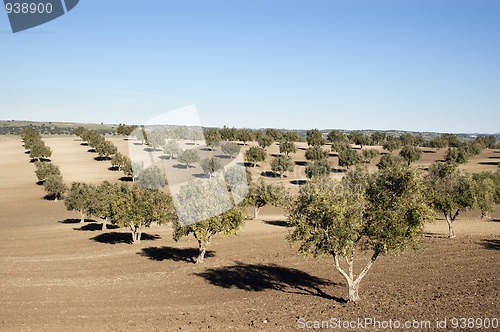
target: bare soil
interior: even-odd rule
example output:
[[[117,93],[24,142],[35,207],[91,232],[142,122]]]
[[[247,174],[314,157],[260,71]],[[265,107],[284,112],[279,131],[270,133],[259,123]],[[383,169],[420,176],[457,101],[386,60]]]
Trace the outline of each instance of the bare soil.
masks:
[[[420,250],[397,256],[386,256],[379,259],[362,282],[360,292],[361,302],[356,304],[345,303],[347,289],[343,278],[334,270],[331,258],[312,259],[299,256],[296,247],[288,245],[284,238],[288,233],[282,212],[274,208],[264,208],[260,215],[262,220],[247,221],[238,238],[218,236],[213,240],[206,262],[200,266],[193,264],[196,244],[193,238],[185,238],[176,243],[172,240],[170,227],[155,226],[147,229],[145,239],[138,245],[129,244],[130,236],[126,229],[112,229],[102,234],[96,222],[88,219],[84,224],[78,223],[79,214],[65,211],[64,203],[43,200],[43,188],[37,186],[33,167],[18,138],[7,137],[0,139],[0,267],[0,331],[7,331],[230,331],[298,331],[298,320],[321,321],[336,318],[347,320],[370,317],[380,320],[430,320],[435,331],[435,320],[455,317],[474,318],[499,318],[500,208],[493,213],[490,220],[481,220],[479,211],[470,211],[460,216],[456,226],[457,239],[446,239],[447,227],[442,218],[427,226],[427,235]],[[108,170],[109,161],[96,161],[93,154],[72,137],[52,137],[44,140],[54,151],[53,162],[60,166],[65,182],[78,181],[99,182],[103,180],[118,181],[122,173]],[[488,150],[463,167],[470,171],[496,168],[483,162],[495,153]],[[420,167],[442,157],[441,152],[427,154],[413,167]],[[300,187],[289,182],[302,177],[298,172],[285,179],[266,177],[269,181],[286,183],[293,188]],[[251,171],[255,178],[267,170],[268,161]],[[126,153],[126,146],[121,138],[111,138]],[[303,149],[292,158],[303,162]],[[360,270],[366,261],[367,255],[356,262]],[[277,153],[278,146],[274,145],[267,152]]]

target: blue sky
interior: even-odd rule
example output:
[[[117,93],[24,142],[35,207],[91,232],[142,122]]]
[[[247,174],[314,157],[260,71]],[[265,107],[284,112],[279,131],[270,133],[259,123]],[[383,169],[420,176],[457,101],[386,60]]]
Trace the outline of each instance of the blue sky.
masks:
[[[420,0],[364,0],[226,0],[141,0],[80,0],[79,5],[62,17],[28,31],[12,34],[5,11],[0,9],[0,119],[120,123],[141,123],[152,117],[189,104],[196,104],[203,126],[303,128],[383,129],[449,132],[500,132],[500,1],[490,0]]]

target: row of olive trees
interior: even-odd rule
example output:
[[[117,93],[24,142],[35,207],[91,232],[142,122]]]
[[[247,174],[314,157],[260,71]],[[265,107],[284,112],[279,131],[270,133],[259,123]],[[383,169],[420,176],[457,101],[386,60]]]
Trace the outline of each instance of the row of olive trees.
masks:
[[[58,166],[51,163],[49,159],[51,157],[52,153],[51,149],[45,145],[39,132],[34,128],[27,127],[21,130],[20,135],[24,143],[25,149],[29,151],[30,158],[35,161],[35,166],[36,168],[35,173],[38,180],[38,184],[43,184],[46,193],[46,197],[55,201],[61,199],[67,189],[63,181],[63,179]]]
[[[98,153],[99,157],[105,160],[111,160],[111,164],[113,169],[123,172],[125,176],[131,178],[134,182],[136,179],[134,176],[134,169],[142,169],[141,165],[133,165],[133,164],[129,157],[119,152],[116,146],[111,142],[106,140],[101,134],[94,130],[82,127],[75,128],[74,133],[84,141]],[[135,128],[135,126],[130,126],[120,125],[118,128],[120,134],[130,134]]]
[[[40,134],[37,129],[29,127],[25,127],[20,131],[20,135],[24,143],[25,149],[29,151],[29,155],[32,160],[40,161],[45,159],[49,159],[52,154],[51,148],[46,146]]]
[[[136,243],[140,242],[144,227],[148,227],[153,223],[163,223],[172,219],[173,211],[170,196],[158,190],[151,190],[134,185],[130,186],[125,184],[114,184],[104,181],[102,184],[96,185],[78,182],[74,182],[68,192],[64,200],[67,210],[72,211],[78,211],[81,215],[81,222],[84,222],[86,217],[96,217],[102,219],[102,230],[107,230],[107,224],[112,224],[121,227],[128,227],[132,235],[132,243]]]

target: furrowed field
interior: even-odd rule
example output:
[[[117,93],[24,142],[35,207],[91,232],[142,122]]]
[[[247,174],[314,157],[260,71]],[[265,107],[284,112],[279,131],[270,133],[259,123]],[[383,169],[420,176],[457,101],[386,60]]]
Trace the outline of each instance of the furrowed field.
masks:
[[[203,264],[193,264],[198,252],[198,243],[192,235],[174,242],[172,223],[145,228],[141,243],[131,244],[130,230],[112,225],[101,232],[101,218],[89,217],[80,224],[80,213],[66,210],[64,200],[45,199],[44,185],[37,184],[34,165],[19,136],[0,136],[0,279],[0,331],[40,330],[45,331],[147,331],[200,330],[283,331],[300,330],[300,322],[324,321],[336,318],[346,321],[372,317],[379,320],[431,321],[433,331],[437,320],[456,318],[499,318],[500,205],[496,204],[486,218],[481,218],[481,211],[476,207],[460,213],[455,224],[456,238],[448,239],[448,226],[442,213],[435,212],[436,222],[426,224],[422,244],[417,251],[409,250],[399,255],[381,255],[362,281],[359,289],[360,301],[348,303],[346,279],[335,269],[332,257],[306,258],[298,253],[299,242],[290,245],[286,238],[293,230],[287,226],[287,216],[283,209],[268,204],[262,208],[256,220],[251,220],[253,209],[247,206],[245,222],[237,237],[216,235],[208,248]],[[110,169],[110,160],[95,160],[96,154],[75,135],[45,135],[43,141],[51,150],[50,162],[59,167],[64,184],[69,188],[74,181],[98,184],[104,182],[134,184],[124,181],[124,172]],[[263,178],[266,184],[282,185],[295,197],[308,180],[307,142],[295,142],[298,151],[289,153],[294,168],[280,177],[271,168],[271,163],[280,153],[280,145],[275,140],[265,150],[265,160],[245,163],[254,183]],[[485,148],[457,168],[464,172],[497,171],[500,149]],[[411,168],[426,172],[433,162],[446,159],[447,148],[419,147],[421,158],[411,162]],[[338,180],[344,176],[346,167],[340,167],[338,153],[332,152],[330,143],[321,142],[320,146],[328,152],[327,160],[334,171],[328,176]],[[123,136],[105,136],[124,155],[129,155],[128,142]],[[371,253],[361,253],[355,260],[354,272],[358,274],[370,258]],[[370,172],[375,172],[382,155],[376,154],[365,164]],[[244,144],[241,140],[234,141],[244,152],[259,145],[253,138]],[[388,153],[380,144],[357,146],[356,152],[369,149]],[[220,144],[211,153],[206,156],[223,154]],[[165,163],[177,163],[176,159],[164,158]],[[391,154],[397,155],[403,146],[398,146]],[[179,177],[184,171],[178,167]]]

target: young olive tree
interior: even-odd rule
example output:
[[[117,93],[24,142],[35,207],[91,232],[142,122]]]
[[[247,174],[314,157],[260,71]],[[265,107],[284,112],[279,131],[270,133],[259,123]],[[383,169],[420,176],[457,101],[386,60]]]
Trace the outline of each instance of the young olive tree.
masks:
[[[179,154],[178,158],[177,158],[179,162],[185,164],[185,169],[189,168],[192,164],[197,162],[201,159],[200,158],[198,151],[193,149],[187,149]]]
[[[35,143],[31,146],[29,155],[31,159],[35,159],[35,160],[39,161],[43,159],[47,159],[51,157],[52,153],[52,150],[43,143],[43,141],[39,141],[38,143]]]
[[[182,151],[177,141],[171,140],[164,145],[163,144],[163,148],[164,154],[165,154],[169,156],[169,159],[171,159],[178,156]]]
[[[55,201],[62,198],[67,189],[64,183],[61,175],[57,174],[51,174],[45,179],[44,184],[44,189],[47,195],[47,197],[52,199]]]
[[[328,178],[319,181],[313,180],[302,187],[299,194],[290,206],[288,221],[294,230],[288,237],[288,241],[300,243],[299,252],[316,257],[327,255],[333,258],[335,268],[347,281],[349,302],[359,301],[359,285],[378,257],[391,252],[400,252],[417,245],[423,236],[424,223],[432,219],[432,212],[426,201],[424,188],[416,172],[406,167],[400,167],[388,170],[382,170],[371,176],[364,167],[348,172],[340,183]],[[371,257],[358,275],[354,274],[354,261],[359,250],[371,250]]]
[[[349,170],[349,167],[360,163],[361,161],[360,155],[358,154],[356,150],[352,149],[346,149],[341,151],[340,150],[338,157],[338,162],[339,166],[348,168]]]
[[[419,160],[422,154],[422,151],[418,148],[414,146],[410,145],[405,145],[401,150],[399,154],[399,155],[407,161],[409,167],[412,161],[413,162]]]
[[[495,174],[490,172],[485,171],[480,173],[475,173],[472,175],[474,195],[476,200],[476,205],[481,211],[481,218],[488,218],[488,213],[493,211],[495,203],[500,203],[498,199],[498,193],[500,189],[499,184],[495,180]]]
[[[120,186],[112,184],[105,180],[104,182],[96,186],[92,184],[90,188],[91,196],[90,194],[91,200],[89,208],[89,215],[97,217],[103,220],[101,230],[103,231],[107,229],[107,224],[113,220],[114,214],[112,205],[117,197],[118,187]]]
[[[280,177],[283,177],[286,172],[290,172],[294,170],[294,164],[291,158],[287,156],[277,155],[272,161],[270,166],[272,171],[280,175]]]
[[[305,155],[306,159],[310,161],[317,161],[325,159],[328,157],[328,152],[319,146],[314,145],[306,150]]]
[[[315,161],[311,163],[307,166],[305,171],[306,173],[307,178],[311,179],[311,178],[327,176],[331,173],[331,167],[327,159],[323,159],[321,160]]]
[[[43,162],[37,161],[35,162],[35,166],[36,168],[35,173],[39,182],[41,182],[45,181],[48,177],[53,175],[60,176],[61,174],[58,166],[53,164],[49,162]]]
[[[322,133],[317,129],[312,129],[307,131],[306,135],[307,133],[306,139],[307,143],[309,146],[320,147],[326,143],[326,140]]]
[[[280,146],[279,151],[284,154],[288,157],[290,153],[296,153],[297,149],[293,141],[289,140],[283,140],[280,142]]]
[[[456,168],[456,164],[452,163],[441,163],[435,162],[430,168],[425,182],[428,190],[428,194],[431,198],[433,207],[437,211],[442,212],[448,224],[449,232],[449,238],[454,238],[456,235],[454,229],[454,224],[459,213],[468,209],[475,207],[476,203],[472,178],[462,173]]]
[[[200,164],[205,174],[208,174],[210,178],[211,178],[213,174],[217,171],[222,169],[223,167],[219,159],[217,158],[212,157],[210,158],[206,158],[202,160],[201,160]]]
[[[138,186],[142,187],[147,189],[154,190],[160,189],[165,187],[167,181],[166,181],[165,177],[161,171],[156,165],[152,165],[142,171],[138,174],[136,182]]]
[[[270,146],[271,146],[273,142],[273,138],[269,136],[265,135],[261,135],[257,140],[258,143],[261,148],[265,149]]]
[[[77,211],[81,214],[81,218],[80,222],[82,223],[85,221],[85,217],[90,214],[90,206],[92,203],[92,196],[93,192],[91,186],[86,183],[77,182],[73,182],[64,200],[65,206],[68,211]]]
[[[284,186],[281,184],[278,185],[266,184],[262,178],[261,178],[259,182],[251,185],[246,199],[246,203],[252,207],[254,212],[253,219],[256,220],[261,209],[263,207],[266,205],[282,206],[281,202],[288,196]]]
[[[112,222],[120,227],[128,227],[131,233],[133,244],[140,243],[142,234],[145,227],[150,227],[152,223],[164,224],[175,218],[175,212],[171,196],[160,191],[147,189],[134,186],[121,185],[117,189],[115,198],[112,202],[113,218]]]
[[[182,237],[193,234],[198,243],[199,253],[195,263],[199,264],[203,262],[208,246],[213,236],[217,234],[229,235],[236,234],[243,223],[243,213],[241,208],[233,204],[229,198],[229,193],[225,183],[221,180],[214,178],[210,180],[195,180],[182,187],[180,191],[174,198],[175,203],[177,207],[181,206],[185,209],[181,211],[177,210],[179,218],[173,220],[173,239],[178,242]],[[184,222],[191,219],[194,222]]]
[[[362,152],[362,156],[363,162],[369,164],[373,158],[377,157],[379,155],[379,151],[375,149],[363,149]]]
[[[130,163],[130,158],[127,156],[122,154],[122,153],[116,152],[118,153],[115,153],[111,160],[111,164],[113,168],[119,171],[122,171],[127,164]]]
[[[256,167],[258,162],[263,162],[266,158],[267,155],[264,149],[260,147],[250,147],[245,153],[245,159],[253,164],[253,167]]]
[[[231,142],[224,144],[221,147],[222,151],[226,154],[230,156],[232,158],[240,152],[240,146],[236,145],[238,144],[230,143]]]

